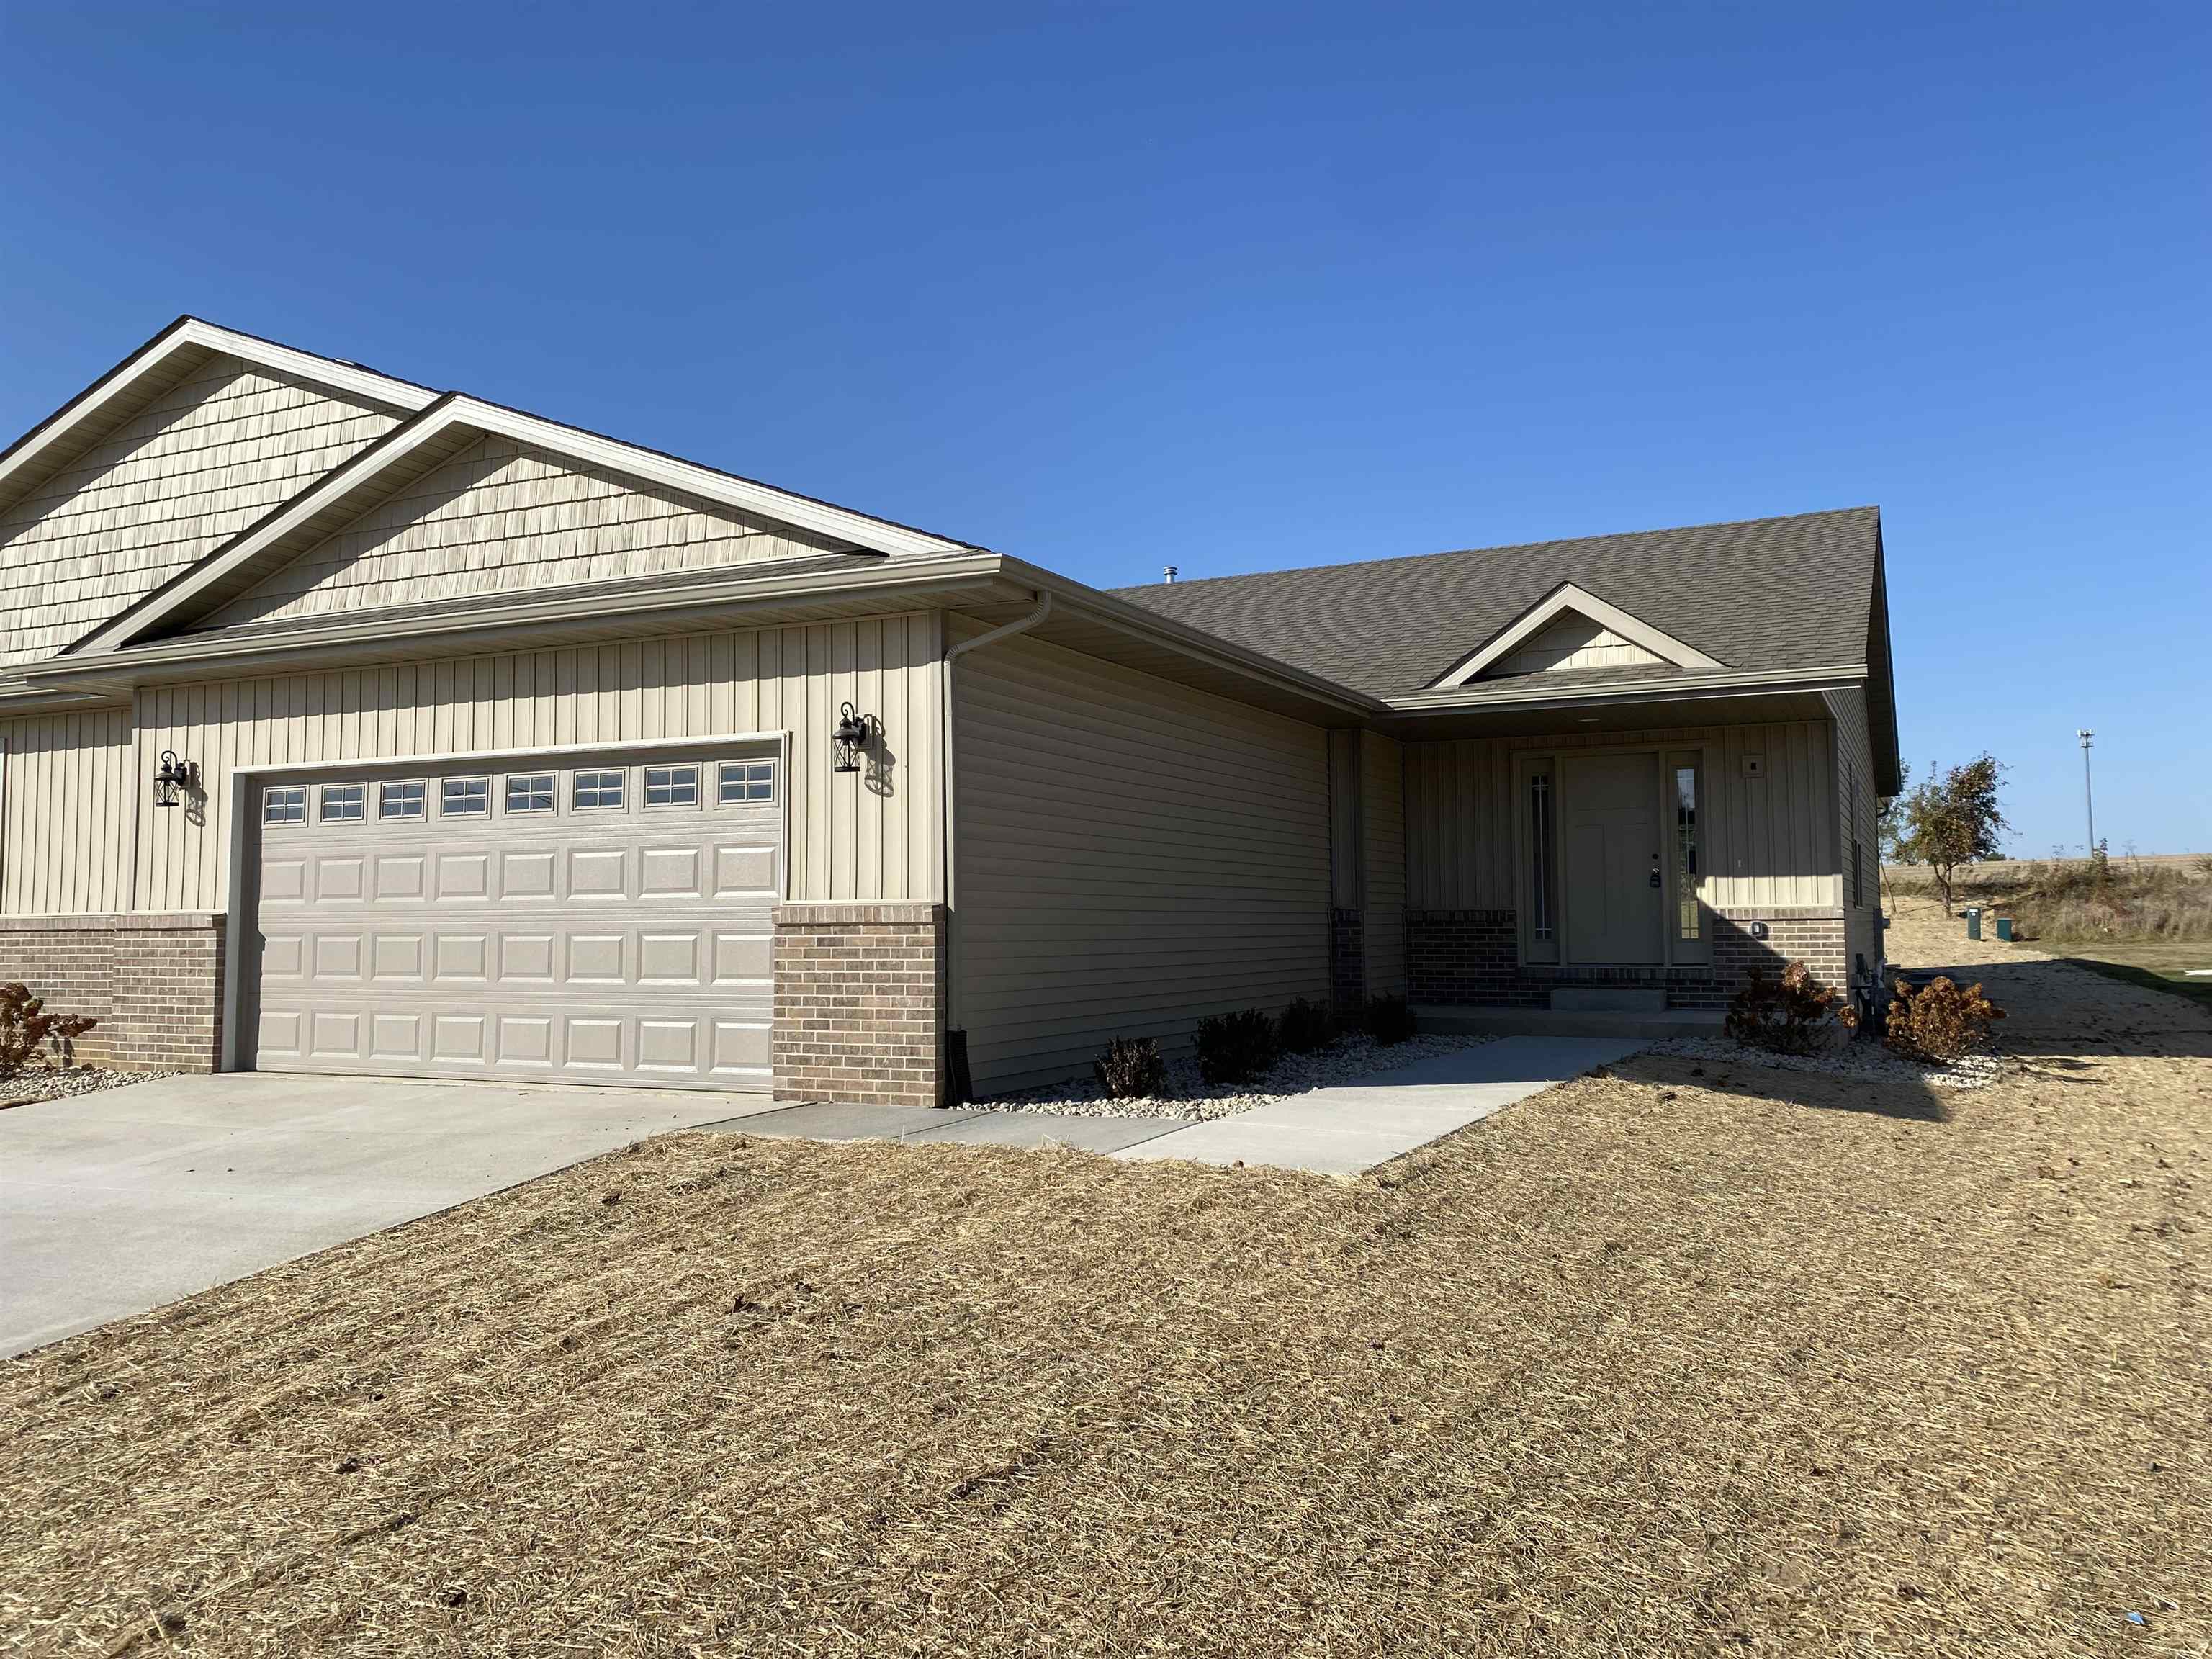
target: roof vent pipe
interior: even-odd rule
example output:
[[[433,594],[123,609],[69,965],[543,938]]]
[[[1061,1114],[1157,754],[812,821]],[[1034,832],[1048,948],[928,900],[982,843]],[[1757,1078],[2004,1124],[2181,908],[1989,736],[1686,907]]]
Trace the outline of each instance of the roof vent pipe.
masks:
[[[1178,573],[1178,567],[1170,563],[1164,568],[1164,582],[1171,585],[1176,581]]]

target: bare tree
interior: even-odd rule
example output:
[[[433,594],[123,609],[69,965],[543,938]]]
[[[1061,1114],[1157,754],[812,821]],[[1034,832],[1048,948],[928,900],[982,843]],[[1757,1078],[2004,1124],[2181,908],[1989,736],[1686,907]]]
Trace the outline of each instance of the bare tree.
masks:
[[[2003,767],[1986,752],[1975,759],[1928,779],[1898,799],[1897,810],[1903,830],[1897,849],[1901,858],[1929,866],[1939,885],[1947,912],[1954,906],[1954,873],[1959,865],[2002,856],[2001,837],[2010,826],[2001,812],[1999,798]]]

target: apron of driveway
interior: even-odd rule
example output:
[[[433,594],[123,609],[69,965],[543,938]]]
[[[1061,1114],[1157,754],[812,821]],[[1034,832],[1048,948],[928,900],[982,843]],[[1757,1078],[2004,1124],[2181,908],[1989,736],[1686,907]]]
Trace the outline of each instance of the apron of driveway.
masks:
[[[1508,1037],[1209,1122],[821,1103],[791,1106],[717,1093],[237,1073],[173,1077],[0,1112],[0,1355],[11,1355],[376,1231],[430,1214],[653,1135],[699,1127],[821,1139],[876,1139],[1025,1146],[1060,1144],[1127,1159],[1182,1159],[1355,1176],[1643,1045],[1611,1039]]]
[[[1310,1091],[1243,1114],[1200,1122],[966,1109],[813,1104],[788,1107],[719,1125],[746,1133],[827,1139],[870,1139],[1022,1146],[1062,1145],[1099,1152],[1123,1160],[1178,1159],[1218,1164],[1267,1165],[1339,1176],[1355,1176],[1492,1115],[1506,1106],[1646,1046],[1644,1040],[1518,1036],[1431,1057],[1349,1084]]]
[[[0,1110],[0,1355],[12,1354],[398,1223],[419,1218],[653,1135],[731,1118],[735,1097],[715,1093],[234,1073],[175,1077]]]

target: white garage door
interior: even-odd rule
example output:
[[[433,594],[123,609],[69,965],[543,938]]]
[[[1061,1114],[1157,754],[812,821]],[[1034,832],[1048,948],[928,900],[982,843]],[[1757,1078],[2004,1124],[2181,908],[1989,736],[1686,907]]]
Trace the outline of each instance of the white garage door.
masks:
[[[259,846],[253,865],[258,954],[244,1004],[258,1069],[769,1090],[773,906],[783,884],[779,763],[759,755],[611,753],[563,763],[404,770],[383,768],[264,782],[258,793]]]

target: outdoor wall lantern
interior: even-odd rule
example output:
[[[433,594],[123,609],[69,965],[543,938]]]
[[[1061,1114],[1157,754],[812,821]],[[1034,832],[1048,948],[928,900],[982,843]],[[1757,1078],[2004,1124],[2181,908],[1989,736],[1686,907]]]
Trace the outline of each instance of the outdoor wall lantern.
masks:
[[[173,808],[178,805],[182,793],[197,787],[198,770],[195,763],[188,760],[179,760],[173,750],[164,750],[160,756],[158,768],[154,781],[154,805],[161,808]]]
[[[874,717],[856,713],[851,702],[841,704],[840,716],[833,732],[835,758],[833,770],[838,773],[855,773],[861,769],[860,757],[869,743],[874,724]]]

